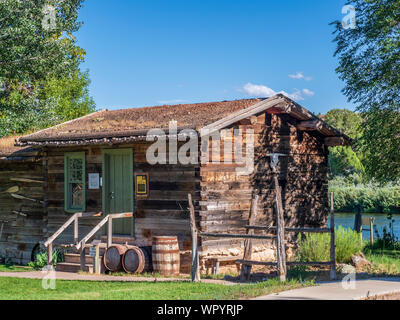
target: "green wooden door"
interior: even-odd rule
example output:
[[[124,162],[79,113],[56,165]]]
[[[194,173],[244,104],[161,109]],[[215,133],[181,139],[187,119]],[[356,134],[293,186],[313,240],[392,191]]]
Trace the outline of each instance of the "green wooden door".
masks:
[[[113,149],[111,150],[103,150],[103,209],[105,214],[132,212],[134,207],[133,198],[134,194],[133,167],[133,153],[132,149]],[[125,219],[117,219],[113,220],[113,233],[116,235],[133,235],[133,218],[127,218]]]

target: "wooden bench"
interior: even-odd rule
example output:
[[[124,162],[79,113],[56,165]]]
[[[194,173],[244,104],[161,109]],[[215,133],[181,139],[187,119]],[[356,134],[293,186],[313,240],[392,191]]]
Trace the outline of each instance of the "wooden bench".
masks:
[[[223,262],[233,262],[237,263],[238,257],[228,256],[230,257],[224,256],[220,256],[222,257],[213,257],[208,259],[212,264],[212,272],[214,275],[218,275],[219,273],[220,263]]]

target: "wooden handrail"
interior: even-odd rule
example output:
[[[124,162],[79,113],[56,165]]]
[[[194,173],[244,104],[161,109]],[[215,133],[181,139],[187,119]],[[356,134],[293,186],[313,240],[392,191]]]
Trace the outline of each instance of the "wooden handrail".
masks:
[[[75,213],[72,217],[49,238],[48,239],[44,244],[45,247],[47,247],[55,241],[73,222],[75,222],[74,235],[74,240],[77,241],[78,233],[77,226],[77,222],[79,218],[86,217],[92,217],[101,215],[103,213]]]
[[[75,245],[76,249],[79,250],[84,247],[87,242],[106,224],[109,223],[108,234],[108,245],[110,245],[110,240],[112,240],[112,220],[115,219],[126,218],[133,217],[134,213],[130,212],[131,213],[125,213],[113,214],[107,215],[104,219],[100,221],[98,225],[93,228],[80,242]]]
[[[96,227],[92,229],[90,233],[83,238],[79,243],[75,245],[76,249],[79,250],[82,248],[80,247],[84,248],[85,244],[106,224],[109,220],[110,216],[108,215],[102,220],[101,221]]]
[[[78,244],[78,226],[79,226],[78,222],[79,218],[86,217],[91,217],[100,215],[103,213],[75,213],[72,217],[49,238],[48,239],[44,244],[45,248],[46,246],[48,250],[48,265],[52,265],[53,261],[53,243],[73,222],[74,224],[74,244]]]
[[[80,250],[80,260],[81,270],[85,272],[86,266],[86,259],[85,254],[86,244],[104,225],[108,223],[107,240],[107,249],[112,245],[112,223],[113,219],[127,218],[135,216],[133,212],[128,213],[109,214],[101,221],[75,246],[77,250]]]
[[[276,239],[276,236],[253,235],[243,234],[228,234],[210,233],[199,233],[199,236],[202,237],[221,238],[243,239],[256,239],[271,240]]]
[[[305,233],[329,233],[332,231],[331,228],[285,228],[285,231],[288,232],[294,232],[294,233],[298,232]],[[278,229],[277,228],[273,226],[272,227],[258,226],[254,226],[248,225],[247,224],[246,229],[260,230],[265,231],[275,231]]]
[[[47,247],[55,241],[69,226],[79,218],[82,217],[82,213],[76,213],[61,227],[44,243],[44,246]]]

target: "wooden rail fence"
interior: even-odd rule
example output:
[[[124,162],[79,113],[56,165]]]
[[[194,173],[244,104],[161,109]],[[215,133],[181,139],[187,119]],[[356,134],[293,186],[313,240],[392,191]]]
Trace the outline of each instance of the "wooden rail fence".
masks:
[[[270,266],[276,266],[278,270],[279,276],[282,282],[286,281],[287,271],[287,266],[330,266],[330,278],[334,281],[336,278],[335,239],[335,218],[333,206],[331,208],[330,228],[286,228],[284,220],[283,209],[281,200],[277,195],[277,219],[275,227],[257,226],[252,225],[256,219],[257,215],[257,210],[259,197],[257,196],[253,199],[249,219],[249,225],[246,226],[247,234],[228,234],[206,233],[199,232],[196,225],[195,212],[191,194],[188,197],[189,201],[190,220],[192,235],[192,281],[196,282],[200,281],[199,258],[198,237],[213,238],[245,239],[244,257],[236,262],[242,265],[240,280],[245,281],[249,280],[251,273],[251,269],[253,265]],[[331,233],[330,256],[330,261],[326,262],[290,262],[286,261],[285,237],[285,233]],[[252,239],[261,239],[276,240],[277,262],[263,262],[251,260],[252,252]],[[254,230],[268,231],[272,231],[277,234],[273,236],[269,235],[254,235]],[[331,194],[331,199],[333,198],[333,194]]]

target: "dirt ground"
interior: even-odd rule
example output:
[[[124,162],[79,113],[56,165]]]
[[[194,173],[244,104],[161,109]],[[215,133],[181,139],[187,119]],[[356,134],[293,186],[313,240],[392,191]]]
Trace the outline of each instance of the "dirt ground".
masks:
[[[364,300],[400,300],[400,292],[398,293],[392,294],[380,296],[371,297]]]

